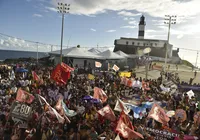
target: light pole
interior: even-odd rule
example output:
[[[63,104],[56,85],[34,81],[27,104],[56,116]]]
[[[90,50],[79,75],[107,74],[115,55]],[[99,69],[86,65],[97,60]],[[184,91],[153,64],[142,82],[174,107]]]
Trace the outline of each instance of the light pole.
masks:
[[[36,42],[37,46],[37,65],[38,63],[38,42]]]
[[[198,58],[199,52],[197,51],[196,61],[195,66],[196,68],[197,66]]]
[[[166,48],[165,59],[164,71],[166,72],[167,60],[167,56],[168,58],[167,54],[168,56],[168,49],[169,45],[170,35],[171,24],[176,24],[176,16],[169,15],[165,15],[166,18],[164,23],[169,25],[168,28],[168,35]]]
[[[70,7],[69,9],[70,5],[71,4],[62,3],[58,3],[58,7],[57,7],[59,11],[58,12],[62,14],[62,20],[61,35],[61,43],[60,58],[60,63],[62,63],[62,52],[63,42],[63,38],[64,24],[64,14],[69,13]]]

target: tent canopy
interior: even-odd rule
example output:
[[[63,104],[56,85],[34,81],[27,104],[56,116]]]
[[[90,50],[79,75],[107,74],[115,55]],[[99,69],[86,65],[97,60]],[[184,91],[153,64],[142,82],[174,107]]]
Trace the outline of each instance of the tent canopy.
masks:
[[[98,54],[99,55],[106,59],[116,60],[121,59],[125,59],[125,57],[119,55],[109,50],[107,50]]]
[[[72,48],[65,49],[64,48],[62,53],[64,57],[79,58],[94,59],[102,59],[102,57],[91,52],[90,52],[87,50],[83,48],[72,47]],[[56,51],[55,51],[48,53],[51,55],[58,55],[60,54],[60,50]]]
[[[128,58],[129,56],[129,55],[119,50],[120,51],[114,52],[117,54],[124,57]]]
[[[92,48],[87,51],[94,53],[92,54],[95,54],[101,53],[101,51],[95,48]]]

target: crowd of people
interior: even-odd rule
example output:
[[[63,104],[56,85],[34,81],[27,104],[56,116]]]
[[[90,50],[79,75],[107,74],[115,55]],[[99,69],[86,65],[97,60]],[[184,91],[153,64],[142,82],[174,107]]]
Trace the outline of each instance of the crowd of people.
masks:
[[[177,89],[171,94],[171,87],[167,87],[170,89],[164,92],[160,85],[166,86],[162,83],[163,79],[159,78],[155,80],[147,79],[137,78],[136,74],[132,75],[130,79],[134,79],[134,83],[142,83],[137,85],[127,86],[123,81],[124,77],[120,77],[117,73],[103,72],[97,75],[93,74],[93,78],[89,78],[88,74],[83,74],[79,75],[75,72],[71,72],[70,75],[71,75],[66,84],[59,84],[55,81],[51,79],[51,74],[54,68],[50,67],[40,67],[23,65],[18,67],[22,67],[27,68],[28,72],[16,72],[17,67],[12,67],[10,68],[4,67],[0,68],[1,79],[0,90],[0,101],[1,105],[0,112],[0,139],[7,140],[75,140],[96,140],[139,139],[152,140],[161,138],[156,131],[148,131],[151,130],[168,131],[177,134],[176,136],[165,137],[162,139],[174,139],[178,140],[195,139],[200,139],[200,104],[198,99],[194,96],[190,97],[187,92]],[[34,97],[34,100],[29,103],[23,102],[32,108],[30,118],[27,120],[23,120],[23,126],[12,117],[12,105],[16,100],[19,88],[29,93]],[[114,110],[117,100],[120,100],[124,103],[128,103],[133,105],[129,108],[127,115],[135,132],[139,133],[144,137],[137,137],[125,138],[116,129],[121,113],[122,112]],[[152,107],[155,102],[159,104],[165,112],[172,111],[176,112],[176,110],[181,109],[185,111],[186,115],[177,117],[175,114],[169,116],[169,121],[165,124],[160,122],[155,119],[148,117]],[[98,111],[108,105],[113,110],[114,115],[117,119],[113,121],[100,115]],[[93,97],[95,86],[103,90],[107,97],[104,102]],[[66,110],[67,107],[68,116],[63,115],[62,111],[59,107],[60,102]],[[58,116],[55,112],[58,112],[64,118],[64,122],[59,121]],[[38,75],[39,79],[35,79],[32,71]],[[142,86],[143,82],[148,84],[148,88]],[[150,107],[143,107],[146,103],[151,104]],[[137,112],[138,109],[145,108],[141,112]],[[52,112],[50,108],[52,107],[54,111]],[[121,109],[123,112],[123,107]]]

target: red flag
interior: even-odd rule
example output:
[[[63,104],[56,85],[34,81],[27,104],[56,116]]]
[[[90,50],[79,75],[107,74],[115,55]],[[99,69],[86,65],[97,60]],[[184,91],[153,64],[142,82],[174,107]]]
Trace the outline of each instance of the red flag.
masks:
[[[19,90],[18,88],[17,97],[16,95],[16,100],[20,102],[32,103],[33,99],[34,101],[34,96],[29,93],[25,91],[24,91],[20,88]]]
[[[36,81],[40,81],[40,79],[38,75],[37,75],[35,71],[32,71],[32,75],[34,80]]]
[[[154,104],[150,112],[149,113],[148,118],[152,118],[157,121],[163,124],[165,124],[169,121],[169,117],[167,116],[165,112],[159,105],[155,104]]]
[[[74,70],[74,69],[70,67],[64,63],[61,63],[60,65],[59,63],[53,71],[51,77],[52,79],[59,83],[66,84],[66,82],[70,77],[70,72]]]
[[[134,128],[129,118],[125,113],[123,110],[120,115],[120,118],[125,124],[127,126],[131,129],[134,130]]]
[[[98,111],[99,114],[105,118],[111,121],[115,121],[116,119],[116,117],[113,111],[108,104],[107,106],[106,106],[103,108],[99,110]]]
[[[100,88],[96,87],[94,87],[94,93],[93,97],[96,99],[100,99],[103,103],[106,102],[108,97],[107,96],[104,91]]]
[[[127,139],[140,138],[144,139],[144,137],[139,133],[128,127],[125,123],[121,117],[120,120],[118,122],[116,129],[117,132],[122,135],[122,137],[126,138]]]

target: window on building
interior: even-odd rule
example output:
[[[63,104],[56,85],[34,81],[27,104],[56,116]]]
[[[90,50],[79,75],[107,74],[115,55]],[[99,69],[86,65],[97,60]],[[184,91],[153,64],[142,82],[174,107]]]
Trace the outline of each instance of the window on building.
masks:
[[[126,45],[128,45],[128,41],[126,41]]]
[[[132,42],[132,45],[134,45],[134,42]]]
[[[153,43],[150,43],[150,46],[153,46]]]
[[[144,46],[147,44],[143,43],[143,47]]]
[[[138,47],[140,45],[139,41],[138,43]]]
[[[157,43],[155,43],[155,46],[157,46]]]

